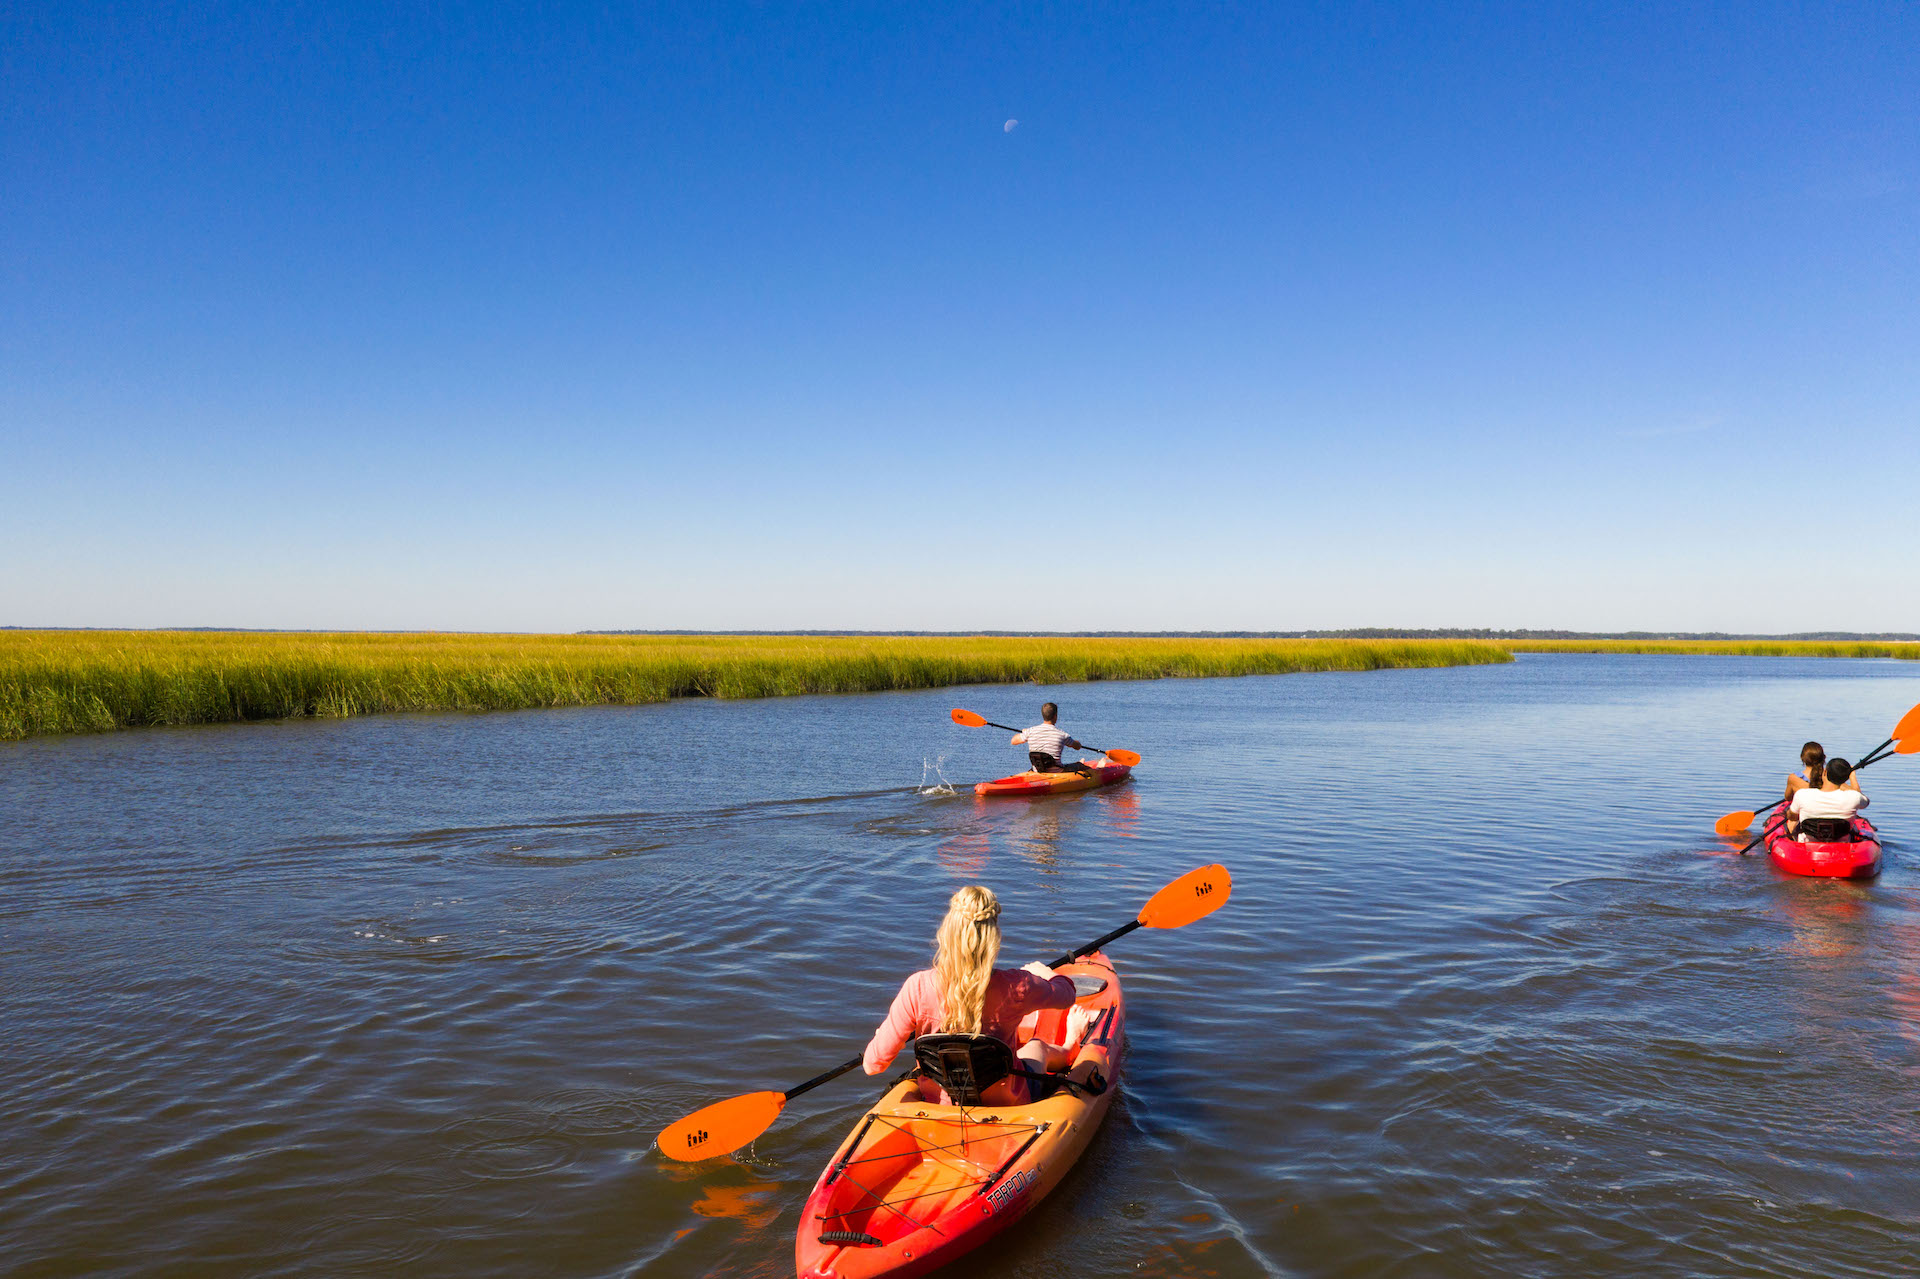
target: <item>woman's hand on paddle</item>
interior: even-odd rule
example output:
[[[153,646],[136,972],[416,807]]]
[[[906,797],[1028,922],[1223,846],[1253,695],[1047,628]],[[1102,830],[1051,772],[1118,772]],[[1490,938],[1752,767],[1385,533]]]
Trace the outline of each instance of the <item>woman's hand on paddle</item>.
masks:
[[[1023,970],[1044,980],[1050,981],[1057,975],[1054,969],[1039,961],[1034,961],[1022,966]]]

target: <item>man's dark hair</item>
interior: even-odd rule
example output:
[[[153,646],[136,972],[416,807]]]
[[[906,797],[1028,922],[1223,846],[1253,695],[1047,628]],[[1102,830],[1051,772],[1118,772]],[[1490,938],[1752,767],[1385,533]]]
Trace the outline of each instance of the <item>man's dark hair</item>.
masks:
[[[1050,723],[1057,721],[1058,710],[1057,705],[1051,702],[1045,702],[1041,709],[1043,721]]]
[[[1837,785],[1844,785],[1849,779],[1853,770],[1851,763],[1843,758],[1835,758],[1828,761],[1825,767],[1826,779]]]

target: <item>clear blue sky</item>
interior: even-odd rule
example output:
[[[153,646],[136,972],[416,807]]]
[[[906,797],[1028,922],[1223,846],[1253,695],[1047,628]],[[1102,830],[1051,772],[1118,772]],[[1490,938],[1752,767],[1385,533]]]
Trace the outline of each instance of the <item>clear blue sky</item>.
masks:
[[[1920,628],[1920,5],[1750,5],[817,7],[6,6],[0,38],[0,623],[573,630],[586,627],[1263,628],[1424,625],[1765,630]]]

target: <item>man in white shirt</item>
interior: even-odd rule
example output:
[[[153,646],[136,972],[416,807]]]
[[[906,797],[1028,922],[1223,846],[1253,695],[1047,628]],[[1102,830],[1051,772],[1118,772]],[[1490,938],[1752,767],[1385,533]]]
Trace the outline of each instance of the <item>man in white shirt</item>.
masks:
[[[1065,748],[1087,749],[1057,726],[1058,707],[1049,701],[1042,706],[1043,723],[1014,736],[1011,740],[1014,745],[1028,744],[1031,770],[1040,773],[1067,771],[1084,773],[1089,771],[1083,763],[1062,764]]]
[[[1825,767],[1825,782],[1819,789],[1809,786],[1795,792],[1789,807],[1788,833],[1803,840],[1808,836],[1800,831],[1801,822],[1808,820],[1820,820],[1822,825],[1833,819],[1848,821],[1860,810],[1868,806],[1869,800],[1859,788],[1848,760],[1836,758],[1828,761]]]

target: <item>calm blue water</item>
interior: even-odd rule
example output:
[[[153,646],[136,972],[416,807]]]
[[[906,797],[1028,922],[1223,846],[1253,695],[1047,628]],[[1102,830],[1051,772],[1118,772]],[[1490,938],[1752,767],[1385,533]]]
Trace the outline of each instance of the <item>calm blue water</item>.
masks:
[[[1772,799],[1805,737],[1856,758],[1920,698],[1920,670],[1907,663],[1542,655],[1497,668],[1086,685],[157,731],[0,744],[0,1247],[18,1274],[785,1275],[806,1190],[875,1087],[851,1075],[806,1097],[739,1159],[676,1166],[650,1149],[657,1128],[707,1100],[796,1083],[858,1049],[907,971],[924,964],[948,893],[984,881],[1003,896],[1009,962],[1051,954],[1118,926],[1175,873],[1218,860],[1235,874],[1229,906],[1188,930],[1135,933],[1113,948],[1131,999],[1128,1073],[1106,1129],[1062,1190],[972,1268],[993,1275],[1883,1275],[1920,1272],[1920,759],[1893,759],[1863,777],[1888,845],[1886,874],[1869,884],[1789,880],[1711,836],[1717,815]],[[1019,765],[1003,734],[951,725],[951,705],[1026,724],[1051,696],[1077,736],[1145,755],[1132,786],[1034,802],[920,793],[923,776],[969,783]]]

